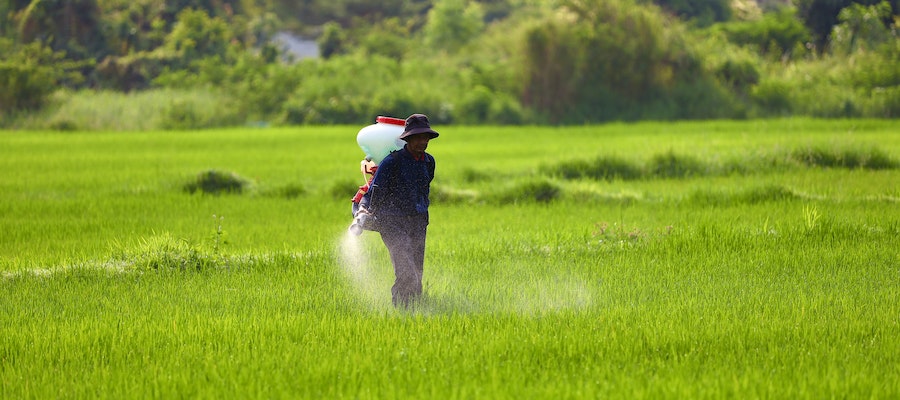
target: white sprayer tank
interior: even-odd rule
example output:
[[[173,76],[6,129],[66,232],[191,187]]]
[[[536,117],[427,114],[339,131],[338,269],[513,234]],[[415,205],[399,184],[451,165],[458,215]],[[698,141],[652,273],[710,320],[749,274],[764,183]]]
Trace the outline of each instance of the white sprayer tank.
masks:
[[[357,142],[368,158],[372,160],[375,164],[379,164],[390,152],[403,148],[405,142],[398,137],[404,132],[405,120],[396,118],[381,116],[376,117],[376,123],[365,127],[360,130],[357,136]]]

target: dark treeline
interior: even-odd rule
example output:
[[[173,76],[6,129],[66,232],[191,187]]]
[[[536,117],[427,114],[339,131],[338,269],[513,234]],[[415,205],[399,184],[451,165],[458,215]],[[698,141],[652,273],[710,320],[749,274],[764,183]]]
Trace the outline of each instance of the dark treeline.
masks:
[[[589,123],[615,120],[737,118],[795,115],[830,117],[897,117],[900,113],[900,47],[898,1],[858,0],[387,0],[378,2],[347,0],[0,0],[0,125],[18,127],[25,116],[44,115],[66,99],[53,93],[78,93],[81,100],[93,93],[137,93],[164,89],[210,93],[221,102],[196,107],[225,107],[217,123],[242,124],[258,121],[274,124],[366,123],[378,114],[401,115],[417,111],[429,113],[439,123],[495,124]],[[316,40],[320,57],[296,60],[271,40],[281,30]],[[200,127],[209,124],[181,114],[189,126]]]

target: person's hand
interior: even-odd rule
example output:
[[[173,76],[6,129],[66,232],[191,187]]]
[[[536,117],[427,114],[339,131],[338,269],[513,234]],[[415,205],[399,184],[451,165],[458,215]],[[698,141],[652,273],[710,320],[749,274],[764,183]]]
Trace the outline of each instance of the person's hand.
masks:
[[[357,215],[362,214],[371,215],[371,212],[364,207],[360,206],[357,212]]]

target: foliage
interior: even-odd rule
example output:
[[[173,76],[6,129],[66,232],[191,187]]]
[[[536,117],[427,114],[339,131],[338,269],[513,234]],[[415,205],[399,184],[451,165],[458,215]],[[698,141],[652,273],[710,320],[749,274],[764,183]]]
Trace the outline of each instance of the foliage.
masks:
[[[323,32],[317,41],[320,50],[320,54],[323,58],[327,59],[344,51],[343,47],[346,40],[345,36],[340,25],[334,22],[330,22],[323,25]]]
[[[879,0],[797,0],[798,15],[813,35],[813,39],[816,49],[820,52],[824,52],[827,48],[829,36],[834,28],[839,22],[839,15],[843,9],[855,4],[868,5],[882,2]],[[900,9],[896,0],[892,0],[892,5],[895,15]],[[891,21],[882,21],[887,25]]]
[[[103,16],[97,0],[42,0],[30,2],[26,8],[17,11],[13,19],[17,24],[20,43],[30,43],[36,41],[46,44],[56,51],[64,52],[69,59],[80,60],[101,57],[105,55],[107,43],[102,31],[103,21]]]
[[[882,22],[891,18],[891,6],[886,0],[882,2],[868,7],[858,4],[853,4],[841,10],[838,16],[839,23],[832,29],[830,45],[831,51],[840,55],[852,54],[859,48],[869,47],[869,50],[877,49],[880,45],[893,39],[898,40]]]
[[[51,94],[58,89],[60,83],[65,82],[78,83],[81,77],[78,73],[78,69],[91,64],[87,62],[77,62],[66,60],[64,52],[55,51],[37,41],[26,45],[17,45],[5,38],[0,38],[0,114],[13,111],[38,109],[44,105]]]
[[[572,0],[557,2],[541,0],[393,0],[377,3],[349,0],[299,2],[230,0],[128,1],[120,0],[16,1],[2,3],[0,21],[13,49],[25,48],[34,39],[60,55],[38,67],[4,64],[6,84],[29,85],[34,93],[89,88],[101,91],[190,90],[221,95],[229,118],[216,119],[195,104],[170,104],[160,121],[141,126],[184,128],[218,126],[222,123],[303,124],[363,123],[380,113],[399,115],[426,110],[441,122],[467,124],[576,124],[614,120],[726,118],[784,115],[895,117],[900,111],[900,81],[894,68],[900,48],[891,3],[840,1],[813,10],[820,0],[800,0],[796,8],[773,9],[769,2],[750,10],[744,1],[735,3],[740,21],[732,20],[722,1]],[[267,42],[275,30],[286,27],[316,38],[323,58],[296,62]],[[25,113],[35,113],[49,98],[47,93],[23,98]],[[72,115],[53,119],[52,126],[73,128],[87,125]],[[0,120],[6,126],[34,125],[37,115]],[[12,50],[0,56],[4,60],[14,57]],[[87,60],[82,64],[65,64],[74,60]]]
[[[744,21],[727,23],[716,26],[725,32],[730,41],[742,45],[754,46],[761,54],[773,54],[779,58],[788,55],[797,47],[803,48],[804,44],[809,41],[810,37],[805,28],[799,20],[795,18],[795,10],[788,8],[783,8],[773,12],[766,13],[761,19],[754,21]]]
[[[695,21],[698,26],[708,26],[714,23],[719,22],[728,21],[732,16],[732,6],[730,2],[726,0],[653,0],[653,3],[668,11],[673,13],[684,19]]]
[[[701,58],[687,42],[679,24],[668,21],[658,10],[638,6],[628,1],[565,2],[568,12],[554,15],[540,21],[524,37],[526,61],[523,66],[526,76],[523,103],[546,114],[550,121],[570,123],[605,121],[614,119],[669,118],[709,118],[733,115],[723,98],[725,94],[718,86],[714,77],[702,68]],[[720,107],[707,107],[717,103]]]
[[[481,6],[478,2],[469,0],[437,0],[432,8],[428,13],[427,22],[424,28],[425,43],[433,49],[441,49],[452,52],[457,50],[480,34],[483,28],[484,13]]]

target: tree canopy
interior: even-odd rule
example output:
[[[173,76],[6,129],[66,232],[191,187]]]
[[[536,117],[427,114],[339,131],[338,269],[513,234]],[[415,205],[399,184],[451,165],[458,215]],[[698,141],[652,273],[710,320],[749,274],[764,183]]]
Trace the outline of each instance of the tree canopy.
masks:
[[[890,65],[899,58],[897,0],[801,0],[732,2],[723,0],[391,0],[376,2],[357,0],[318,0],[299,2],[281,0],[0,0],[0,114],[41,108],[57,89],[126,91],[171,87],[214,90],[235,100],[236,110],[247,118],[284,123],[359,123],[380,112],[399,114],[427,107],[438,121],[468,123],[578,123],[633,119],[736,118],[805,110],[826,115],[849,114],[900,115],[900,78]],[[809,98],[823,99],[822,95],[785,89],[799,84],[783,66],[798,62],[813,68],[826,62],[843,64],[840,75],[827,81],[841,96],[840,104],[817,110],[801,104]],[[296,61],[270,41],[276,32],[288,30],[317,41],[321,58]],[[864,67],[848,61],[848,56],[867,60]]]

